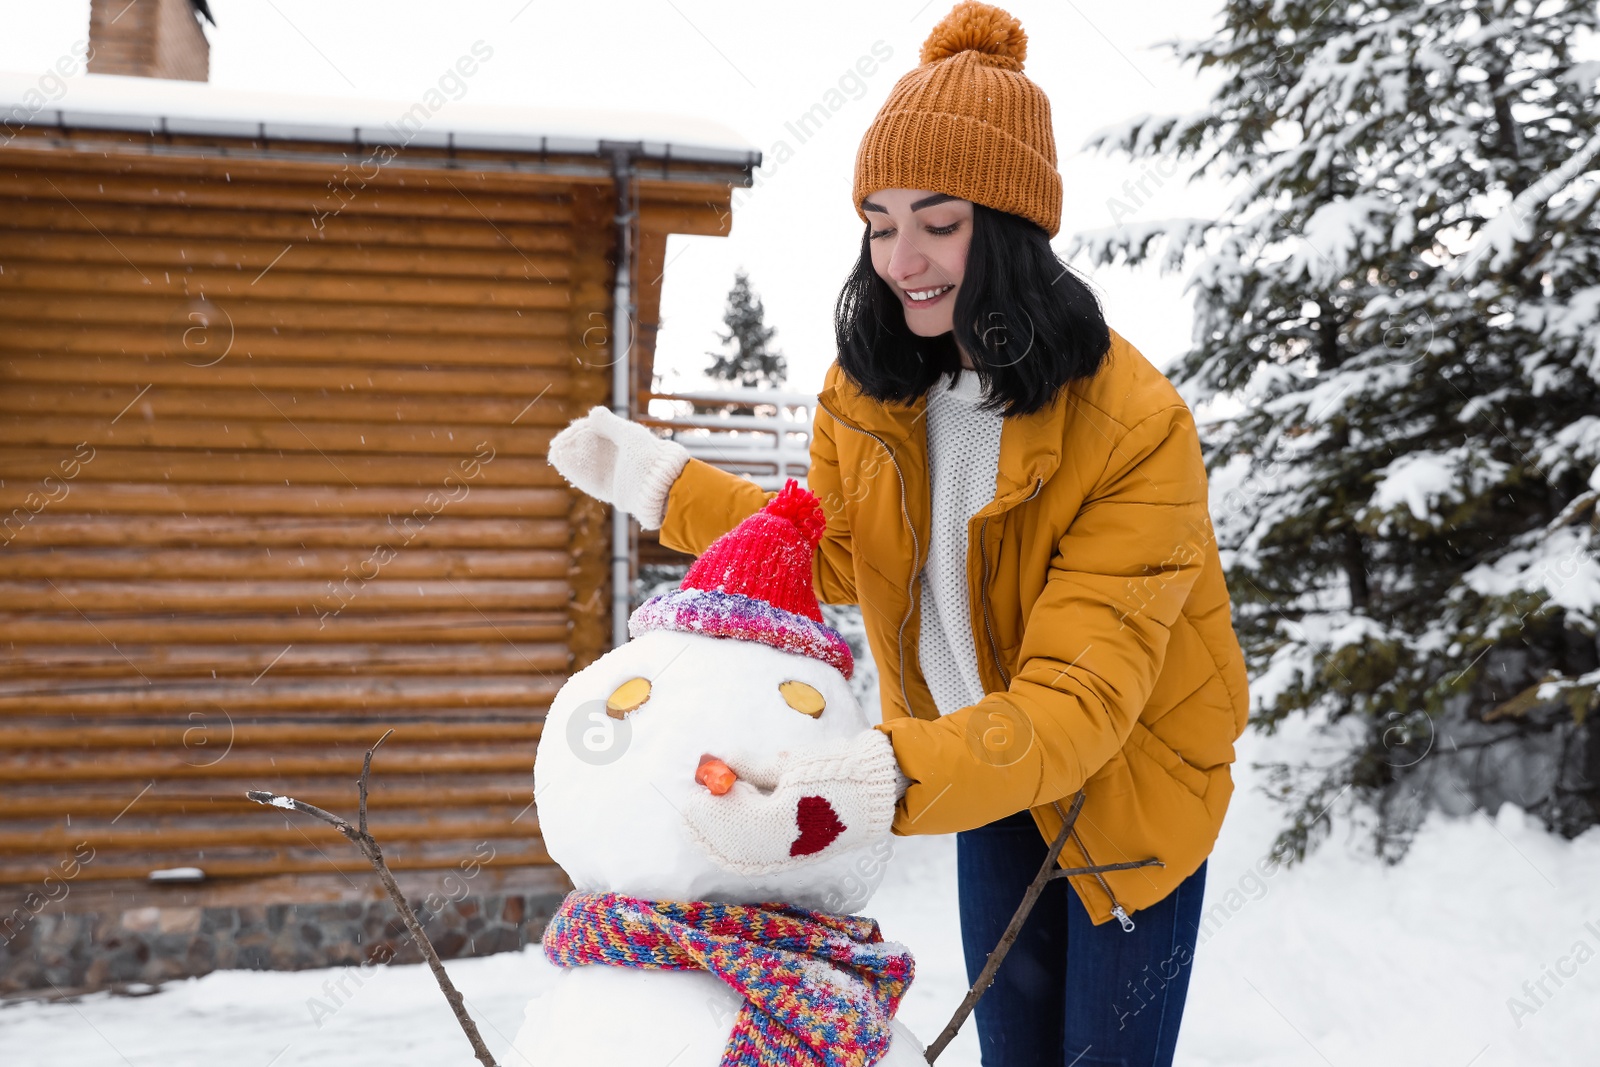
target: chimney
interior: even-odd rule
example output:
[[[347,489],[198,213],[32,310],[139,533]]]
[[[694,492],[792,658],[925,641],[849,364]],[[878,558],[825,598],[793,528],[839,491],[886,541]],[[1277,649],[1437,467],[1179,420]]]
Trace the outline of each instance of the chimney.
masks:
[[[91,49],[87,68],[90,73],[129,75],[153,78],[207,81],[209,73],[209,42],[198,21],[202,15],[214,24],[206,0],[91,0],[89,44]]]

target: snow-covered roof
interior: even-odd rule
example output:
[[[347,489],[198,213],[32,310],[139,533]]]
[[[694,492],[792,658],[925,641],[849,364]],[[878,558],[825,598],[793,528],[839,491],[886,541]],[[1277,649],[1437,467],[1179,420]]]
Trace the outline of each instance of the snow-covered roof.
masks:
[[[685,116],[637,111],[485,105],[447,99],[432,109],[424,99],[406,101],[296,95],[224,89],[205,83],[115,75],[83,74],[46,86],[37,73],[0,72],[0,129],[24,125],[371,145],[404,144],[426,147],[515,152],[598,153],[601,141],[643,142],[640,153],[651,158],[748,166],[759,165],[760,152],[744,138],[718,123]],[[402,132],[398,123],[410,113],[413,125]]]

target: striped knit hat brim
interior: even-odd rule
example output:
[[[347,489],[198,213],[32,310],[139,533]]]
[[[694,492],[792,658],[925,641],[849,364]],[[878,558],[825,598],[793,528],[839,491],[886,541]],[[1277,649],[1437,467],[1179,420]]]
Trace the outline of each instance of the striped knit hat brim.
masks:
[[[653,630],[672,630],[761,643],[780,650],[816,658],[836,668],[848,680],[853,672],[853,657],[847,641],[831,627],[752,596],[706,589],[680,588],[654,596],[642,603],[629,617],[630,639]]]

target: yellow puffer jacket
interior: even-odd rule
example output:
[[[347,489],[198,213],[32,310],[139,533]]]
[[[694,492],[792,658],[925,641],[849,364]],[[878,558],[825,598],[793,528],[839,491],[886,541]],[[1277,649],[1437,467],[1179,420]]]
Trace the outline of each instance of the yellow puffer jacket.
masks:
[[[941,718],[917,662],[920,586],[931,516],[924,399],[908,406],[884,404],[861,395],[834,363],[826,376],[814,422],[809,487],[823,500],[828,528],[814,558],[815,589],[825,603],[861,605],[869,645],[880,672],[883,723],[903,772],[913,781],[899,804],[893,827],[900,835],[968,830],[1029,807],[1045,841],[1053,841],[1078,790],[1086,797],[1060,863],[1069,867],[1159,859],[1161,864],[1068,878],[1096,925],[1161,901],[1211,853],[1232,793],[1230,766],[1248,714],[1247,679],[1207,506],[1207,479],[1192,413],[1167,378],[1113,329],[1111,347],[1099,374],[1067,386],[1045,409],[1003,421],[996,497],[970,521],[967,579],[984,696],[978,703]],[[693,458],[672,485],[659,538],[665,546],[696,555],[772,497],[752,482]]]

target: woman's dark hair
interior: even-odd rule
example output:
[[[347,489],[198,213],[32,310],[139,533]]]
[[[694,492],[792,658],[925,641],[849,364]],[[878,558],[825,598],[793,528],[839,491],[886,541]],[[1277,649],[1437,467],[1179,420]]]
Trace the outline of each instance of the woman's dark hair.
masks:
[[[1031,220],[973,203],[972,231],[963,278],[955,299],[952,331],[933,337],[918,336],[907,328],[900,298],[872,267],[868,222],[858,258],[835,304],[835,328],[840,368],[867,395],[882,402],[914,403],[945,373],[959,375],[961,368],[957,343],[969,353],[987,395],[980,407],[1007,415],[1027,414],[1047,405],[1066,382],[1095,375],[1110,345],[1109,332],[1095,293],[1052,251],[1046,231]]]

